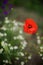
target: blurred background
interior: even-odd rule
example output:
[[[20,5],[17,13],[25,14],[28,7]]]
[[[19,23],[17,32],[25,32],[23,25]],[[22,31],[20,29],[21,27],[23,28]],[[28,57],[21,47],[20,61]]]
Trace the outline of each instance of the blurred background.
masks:
[[[0,57],[1,61],[0,59],[0,65],[43,65],[43,1],[41,0],[1,0],[0,3]],[[26,20],[27,18],[31,18],[34,19],[34,20],[37,24],[38,25],[38,29],[37,33],[33,34],[35,35],[28,34],[24,32],[23,31],[23,26],[25,22],[25,18]]]

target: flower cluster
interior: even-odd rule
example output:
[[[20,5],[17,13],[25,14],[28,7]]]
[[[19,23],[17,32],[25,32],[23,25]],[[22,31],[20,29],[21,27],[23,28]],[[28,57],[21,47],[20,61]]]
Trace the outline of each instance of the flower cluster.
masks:
[[[32,59],[32,53],[30,53],[31,51],[29,52],[24,49],[27,49],[27,46],[29,44],[29,46],[31,46],[30,42],[32,43],[31,40],[29,40],[30,42],[27,43],[26,39],[25,39],[24,32],[23,32],[23,29],[22,26],[25,25],[23,23],[19,22],[19,21],[13,20],[12,22],[11,20],[8,19],[8,17],[5,18],[5,21],[3,27],[0,28],[0,55],[1,55],[1,63],[3,63],[3,64],[13,64],[13,63],[16,63],[20,61],[20,65],[25,65],[25,63],[28,63],[28,61],[30,61]],[[42,58],[43,59],[43,44],[41,45],[41,39],[40,36],[38,34],[36,35],[37,36],[37,41],[36,44],[34,46],[37,44],[38,45],[38,49],[40,50],[38,52],[39,54]],[[34,49],[34,47],[31,47],[29,49],[33,50]],[[29,36],[30,37],[30,35]],[[27,30],[26,30],[27,31]],[[29,31],[28,32],[29,32]],[[35,31],[36,32],[36,31]],[[33,43],[34,44],[34,43]]]

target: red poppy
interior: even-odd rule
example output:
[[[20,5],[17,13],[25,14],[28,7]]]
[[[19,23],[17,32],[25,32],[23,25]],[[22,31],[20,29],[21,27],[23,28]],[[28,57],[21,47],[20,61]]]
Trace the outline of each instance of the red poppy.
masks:
[[[35,34],[37,32],[38,28],[38,27],[34,20],[32,19],[26,19],[25,21],[24,28],[24,32],[31,34]]]

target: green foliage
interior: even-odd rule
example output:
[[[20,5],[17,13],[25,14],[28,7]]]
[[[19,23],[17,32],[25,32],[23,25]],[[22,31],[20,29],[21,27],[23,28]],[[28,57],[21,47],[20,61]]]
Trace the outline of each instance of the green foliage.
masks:
[[[42,1],[36,0],[15,0],[14,2],[15,6],[19,7],[17,6],[21,7],[20,6],[24,7],[28,10],[33,10],[41,14],[42,16],[43,14],[43,8]]]

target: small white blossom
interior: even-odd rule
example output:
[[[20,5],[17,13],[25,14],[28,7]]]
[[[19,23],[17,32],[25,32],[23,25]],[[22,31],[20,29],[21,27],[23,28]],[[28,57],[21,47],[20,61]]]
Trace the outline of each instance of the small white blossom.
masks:
[[[19,57],[16,57],[16,60],[19,60]]]
[[[4,47],[6,47],[8,44],[3,41],[2,40],[1,45]]]
[[[18,49],[18,46],[14,46],[14,49]]]
[[[18,26],[18,25],[17,21],[14,25],[17,26]]]
[[[37,39],[40,39],[40,36],[37,35]]]
[[[15,24],[16,22],[16,20],[12,20],[14,21],[11,23]]]
[[[3,48],[0,49],[0,54],[3,52]]]
[[[27,43],[24,39],[23,43],[26,45],[27,45]]]
[[[11,45],[12,44],[8,44],[9,48]]]
[[[2,40],[1,45],[4,46],[5,44],[4,40],[3,42]]]
[[[37,43],[40,44],[41,44],[41,40],[37,40]]]
[[[4,36],[7,36],[7,33],[4,33]]]
[[[18,35],[17,38],[18,39],[24,40],[23,36],[22,35]]]
[[[24,23],[18,22],[18,25],[22,26],[23,24]]]
[[[20,43],[24,46],[21,48],[25,48],[27,44],[27,42],[25,40]]]
[[[5,60],[2,61],[5,62]]]
[[[31,59],[31,55],[27,57],[29,58],[27,59]]]
[[[4,40],[5,41],[7,41],[6,37]]]
[[[19,53],[21,54],[19,55],[24,56],[24,53],[22,52]]]
[[[24,45],[23,47],[22,45],[22,49],[25,49]]]
[[[43,50],[43,46],[41,46],[40,49]]]
[[[42,59],[43,61],[43,56]]]
[[[21,65],[24,65],[24,62],[22,60]]]
[[[10,50],[13,50],[13,46],[12,47],[11,45]]]
[[[7,28],[3,26],[1,29],[5,31],[7,30]]]
[[[37,43],[40,44],[41,44],[40,36],[37,36]]]
[[[16,39],[18,38],[14,36],[15,37],[13,37],[15,41]]]
[[[4,34],[0,32],[0,36],[2,37],[3,35]]]
[[[3,62],[8,63],[8,60],[3,60]]]
[[[7,44],[9,43],[5,43],[5,46],[9,45]]]
[[[21,30],[18,32],[21,34],[24,32]]]
[[[6,63],[8,63],[8,60],[6,60]]]
[[[42,56],[41,52],[40,55],[41,56]]]
[[[8,17],[5,18],[5,23],[9,23]]]

